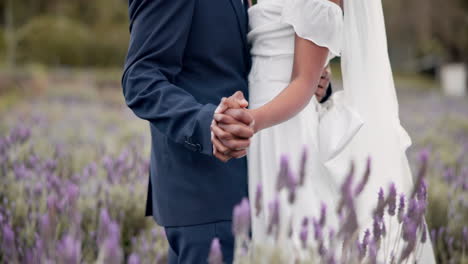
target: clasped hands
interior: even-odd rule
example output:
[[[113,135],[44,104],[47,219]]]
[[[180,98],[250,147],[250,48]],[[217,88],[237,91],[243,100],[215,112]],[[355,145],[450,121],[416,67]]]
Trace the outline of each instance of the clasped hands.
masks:
[[[222,98],[221,102],[215,111],[213,120],[211,126],[211,139],[213,146],[213,155],[221,161],[226,162],[232,158],[239,158],[244,157],[247,153],[247,149],[250,145],[250,138],[255,134],[254,125],[255,121],[253,116],[247,108],[248,104],[242,92],[239,91],[230,97],[226,98]]]
[[[213,146],[213,155],[221,161],[226,162],[233,158],[242,158],[247,154],[247,150],[250,145],[250,141],[253,135],[257,132],[255,128],[255,119],[252,111],[247,109],[248,103],[241,91],[239,91],[227,98],[222,98],[221,102],[215,111],[213,120],[211,126],[211,139]],[[320,102],[325,95],[330,82],[331,74],[331,69],[327,66],[323,71],[318,87],[314,94]]]

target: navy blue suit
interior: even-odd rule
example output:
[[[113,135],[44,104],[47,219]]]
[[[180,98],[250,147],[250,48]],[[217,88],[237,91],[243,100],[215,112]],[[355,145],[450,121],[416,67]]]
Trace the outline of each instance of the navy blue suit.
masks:
[[[210,127],[214,111],[222,97],[227,97],[240,90],[247,96],[247,77],[250,66],[250,58],[246,37],[248,24],[246,10],[240,0],[129,0],[130,29],[131,37],[122,83],[126,103],[137,116],[149,122],[152,137],[150,175],[147,206],[147,214],[152,215],[157,222],[167,228],[173,263],[196,263],[205,261],[211,239],[225,232],[197,232],[206,236],[198,239],[207,243],[205,251],[194,254],[184,254],[185,250],[195,250],[186,236],[193,236],[194,228],[206,227],[211,230],[217,225],[229,229],[233,206],[248,194],[246,158],[221,163],[212,154],[212,145],[210,141]],[[224,243],[231,244],[230,229]]]

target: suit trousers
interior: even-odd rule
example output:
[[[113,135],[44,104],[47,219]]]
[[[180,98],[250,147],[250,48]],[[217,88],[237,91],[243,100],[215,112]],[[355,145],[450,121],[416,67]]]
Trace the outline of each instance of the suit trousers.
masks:
[[[170,264],[198,264],[207,263],[211,244],[214,238],[218,238],[220,242],[223,256],[223,263],[231,264],[233,260],[234,244],[234,237],[232,231],[232,221],[220,221],[212,223],[196,225],[176,227],[165,227],[166,235],[169,243],[168,262]]]

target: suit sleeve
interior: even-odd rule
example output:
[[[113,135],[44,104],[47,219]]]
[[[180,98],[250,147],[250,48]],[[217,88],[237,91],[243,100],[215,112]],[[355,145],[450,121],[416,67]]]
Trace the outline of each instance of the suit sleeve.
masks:
[[[201,104],[189,93],[174,84],[175,79],[182,68],[183,56],[190,30],[196,0],[129,0],[130,26],[130,43],[122,81],[123,91],[126,103],[137,116],[149,122],[172,141],[185,145],[194,151],[198,151],[207,155],[212,155],[212,150],[210,126],[216,106],[211,104]]]

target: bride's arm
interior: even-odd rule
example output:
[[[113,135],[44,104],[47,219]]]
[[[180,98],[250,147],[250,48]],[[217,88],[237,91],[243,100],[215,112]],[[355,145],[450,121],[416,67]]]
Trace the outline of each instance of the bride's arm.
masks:
[[[315,93],[329,52],[327,48],[321,47],[310,41],[302,38],[296,35],[295,40],[294,62],[291,81],[289,85],[282,92],[269,102],[261,107],[256,109],[249,110],[253,116],[255,121],[254,130],[258,131],[286,121],[293,117],[301,111],[308,104]]]

